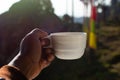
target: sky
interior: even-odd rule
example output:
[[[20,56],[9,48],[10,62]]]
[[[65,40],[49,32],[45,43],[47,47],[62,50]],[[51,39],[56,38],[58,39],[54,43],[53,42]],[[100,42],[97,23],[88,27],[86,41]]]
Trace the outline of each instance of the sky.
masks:
[[[71,7],[72,3],[72,0],[51,0],[54,8],[55,10],[55,14],[59,16],[62,16],[67,13],[67,14],[72,15],[72,5]],[[84,16],[84,7],[83,3],[79,0],[73,0],[74,2],[74,17],[80,17]],[[0,0],[0,14],[4,13],[4,12],[9,10],[10,6],[14,3],[18,1],[21,1],[19,0]],[[106,0],[106,3],[109,3],[110,0]],[[89,14],[88,15],[89,17]]]
[[[9,10],[10,6],[14,3],[18,1],[21,1],[19,0],[0,0],[0,14],[4,13],[5,11]]]
[[[67,14],[72,15],[72,5],[71,7],[72,3],[72,0],[51,0],[53,4],[53,7],[55,8],[55,12],[57,15],[64,16],[62,15]],[[79,0],[74,0],[74,16],[79,17],[80,17],[84,15],[84,7],[83,3]],[[64,13],[64,14],[63,14],[63,13]]]

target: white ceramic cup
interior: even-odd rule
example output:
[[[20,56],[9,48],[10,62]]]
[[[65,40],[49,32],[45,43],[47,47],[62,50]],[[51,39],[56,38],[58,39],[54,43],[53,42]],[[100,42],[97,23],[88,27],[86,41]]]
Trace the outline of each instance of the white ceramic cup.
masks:
[[[55,51],[55,56],[60,59],[69,60],[77,59],[81,58],[81,57],[84,53],[86,47],[87,35],[85,32],[60,32],[56,33],[51,33],[50,36],[51,43],[52,47]]]

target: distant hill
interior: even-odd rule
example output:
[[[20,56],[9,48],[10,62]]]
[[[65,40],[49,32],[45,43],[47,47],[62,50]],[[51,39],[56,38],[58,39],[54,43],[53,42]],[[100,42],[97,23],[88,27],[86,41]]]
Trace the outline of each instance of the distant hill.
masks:
[[[81,23],[82,25],[84,18],[85,17],[81,17],[77,18],[74,18],[74,22],[77,23]]]
[[[74,17],[74,22],[77,23],[81,23],[82,25],[84,18],[85,17]],[[63,16],[57,16],[61,19],[63,19]],[[69,17],[71,17],[70,15]]]

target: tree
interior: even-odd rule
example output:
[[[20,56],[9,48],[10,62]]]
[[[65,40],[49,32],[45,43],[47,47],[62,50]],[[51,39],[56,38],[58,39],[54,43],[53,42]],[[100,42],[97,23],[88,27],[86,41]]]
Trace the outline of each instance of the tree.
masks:
[[[0,16],[0,46],[0,57],[3,56],[3,58],[0,58],[0,62],[3,62],[5,64],[11,60],[17,53],[19,49],[19,44],[21,40],[25,35],[26,34],[36,27],[42,29],[47,32],[49,33],[53,32],[57,32],[61,30],[62,28],[62,23],[60,19],[54,14],[52,5],[50,0],[22,0],[14,4],[10,7],[9,11],[6,12],[1,15]]]

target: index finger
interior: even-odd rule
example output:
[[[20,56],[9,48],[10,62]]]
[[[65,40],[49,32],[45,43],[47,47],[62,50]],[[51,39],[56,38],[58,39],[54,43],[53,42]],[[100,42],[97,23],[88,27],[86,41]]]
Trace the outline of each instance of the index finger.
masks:
[[[48,34],[48,33],[38,28],[36,28],[32,30],[28,35],[33,35],[35,37],[39,38],[43,38],[49,35]]]

